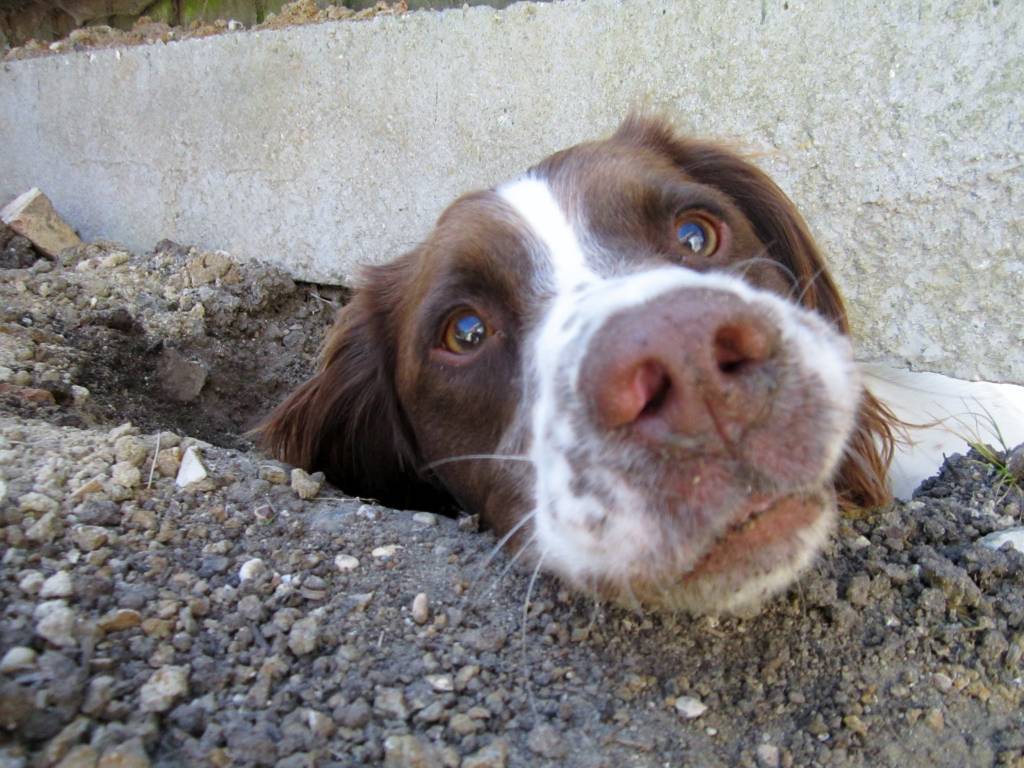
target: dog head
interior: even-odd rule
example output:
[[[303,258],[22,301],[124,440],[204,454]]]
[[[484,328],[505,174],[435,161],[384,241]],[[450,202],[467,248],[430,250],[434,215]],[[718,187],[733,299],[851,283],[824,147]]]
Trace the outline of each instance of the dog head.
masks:
[[[611,138],[562,150],[507,184],[456,199],[420,246],[389,264],[372,268],[326,340],[318,373],[274,412],[261,430],[265,446],[284,461],[324,473],[342,490],[397,506],[425,506],[453,499],[575,586],[618,600],[698,611],[726,611],[754,604],[787,585],[818,551],[835,521],[837,504],[877,505],[888,499],[885,475],[892,443],[888,411],[863,389],[853,362],[843,304],[800,214],[781,190],[758,168],[716,144],[678,138],[662,121],[632,117]]]

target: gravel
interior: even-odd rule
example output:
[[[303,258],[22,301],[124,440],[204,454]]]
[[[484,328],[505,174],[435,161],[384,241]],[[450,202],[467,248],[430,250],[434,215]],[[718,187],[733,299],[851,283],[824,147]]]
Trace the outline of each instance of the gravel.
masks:
[[[570,592],[555,580],[513,567],[503,553],[489,561],[494,537],[475,531],[475,521],[386,508],[355,498],[255,452],[243,432],[309,370],[315,347],[333,307],[321,288],[295,285],[274,270],[163,243],[151,254],[130,254],[115,244],[92,245],[0,273],[0,368],[6,369],[0,413],[0,766],[342,766],[371,764],[476,768],[528,765],[577,766],[975,766],[1024,764],[1024,555],[1013,548],[1024,499],[1007,475],[977,454],[952,456],[911,502],[844,517],[830,546],[808,575],[754,617],[635,614]],[[207,372],[202,387],[164,386],[165,348]]]

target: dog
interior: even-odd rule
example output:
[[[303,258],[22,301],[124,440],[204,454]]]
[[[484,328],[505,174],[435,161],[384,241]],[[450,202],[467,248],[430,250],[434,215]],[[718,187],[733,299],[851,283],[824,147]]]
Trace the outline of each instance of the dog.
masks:
[[[718,144],[678,136],[663,119],[632,115],[608,138],[560,151],[504,185],[463,195],[446,209],[424,242],[392,262],[366,269],[364,282],[338,316],[322,350],[318,372],[275,410],[259,429],[263,446],[277,458],[309,470],[321,470],[340,490],[398,507],[438,508],[449,502],[478,515],[510,546],[575,587],[610,600],[652,608],[715,614],[747,610],[788,586],[823,547],[842,506],[877,506],[890,500],[885,473],[893,454],[894,415],[862,385],[852,354],[843,302],[799,211],[774,182],[753,164]]]

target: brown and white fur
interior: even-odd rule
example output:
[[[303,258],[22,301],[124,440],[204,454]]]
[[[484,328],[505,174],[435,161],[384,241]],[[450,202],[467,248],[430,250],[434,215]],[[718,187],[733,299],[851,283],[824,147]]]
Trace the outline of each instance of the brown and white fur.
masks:
[[[677,137],[663,121],[633,116],[610,138],[557,152],[513,181],[456,199],[421,245],[389,264],[368,268],[365,280],[328,335],[317,374],[289,397],[261,428],[264,444],[277,457],[310,470],[322,470],[341,490],[396,506],[459,504],[530,555],[534,562],[580,588],[623,602],[712,613],[747,608],[786,587],[820,550],[835,522],[838,505],[879,505],[889,498],[885,477],[892,450],[891,414],[863,387],[853,360],[842,301],[802,218],[786,195],[757,167],[716,144]]]

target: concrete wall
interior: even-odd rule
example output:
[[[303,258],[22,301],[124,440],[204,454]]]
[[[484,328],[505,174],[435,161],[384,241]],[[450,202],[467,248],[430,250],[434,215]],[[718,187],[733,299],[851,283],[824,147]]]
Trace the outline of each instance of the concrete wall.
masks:
[[[665,111],[685,130],[739,141],[761,154],[761,163],[799,203],[832,261],[851,306],[862,356],[967,377],[1024,382],[1024,261],[1020,247],[1024,218],[1024,6],[1015,2],[832,3],[595,0],[548,5],[520,4],[503,11],[479,8],[234,35],[149,47],[77,54],[5,64],[0,75],[0,203],[33,185],[41,187],[85,238],[110,237],[142,250],[165,237],[274,261],[308,280],[349,282],[358,263],[389,258],[418,240],[444,205],[463,190],[493,184],[557,148],[611,131],[627,109],[642,106]]]

